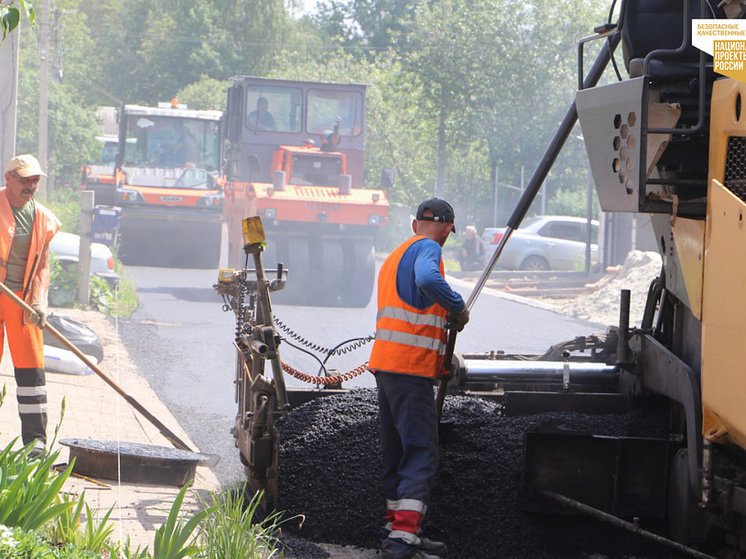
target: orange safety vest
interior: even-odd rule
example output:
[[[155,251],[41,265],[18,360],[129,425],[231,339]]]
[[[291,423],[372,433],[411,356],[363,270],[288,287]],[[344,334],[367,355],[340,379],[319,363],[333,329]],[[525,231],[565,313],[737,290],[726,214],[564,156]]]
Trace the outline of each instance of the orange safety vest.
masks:
[[[407,249],[416,242],[426,238],[421,235],[416,235],[403,243],[392,252],[381,267],[378,282],[378,310],[376,326],[376,337],[369,362],[369,368],[373,370],[409,374],[426,377],[436,377],[441,374],[443,367],[447,335],[445,327],[447,311],[437,303],[425,309],[419,309],[409,305],[401,299],[397,291],[396,278],[401,259]],[[439,272],[444,276],[444,267],[441,259]]]
[[[61,227],[61,223],[53,213],[37,201],[35,201],[35,214],[31,240],[24,278],[23,298],[27,304],[41,303],[46,305],[50,279],[49,256],[49,244],[51,240]],[[16,222],[7,195],[6,186],[0,189],[0,281],[5,281],[7,270],[7,262],[15,232]]]

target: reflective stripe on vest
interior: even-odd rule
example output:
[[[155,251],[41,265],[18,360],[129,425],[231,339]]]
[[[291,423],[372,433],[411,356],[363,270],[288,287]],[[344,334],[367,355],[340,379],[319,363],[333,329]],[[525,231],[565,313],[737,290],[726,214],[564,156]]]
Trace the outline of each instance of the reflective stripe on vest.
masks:
[[[446,310],[439,305],[435,304],[425,309],[419,309],[409,305],[399,297],[396,287],[396,278],[401,259],[408,248],[425,237],[417,235],[404,242],[391,253],[384,263],[379,274],[378,307],[376,330],[376,337],[369,362],[369,369],[431,377],[435,377],[440,374],[443,364],[446,347]],[[443,274],[443,265],[441,260],[439,273]]]
[[[420,348],[436,351],[440,354],[445,354],[445,349],[441,341],[436,339],[425,336],[420,336],[389,330],[381,329],[376,332],[376,340],[380,340],[408,345]]]
[[[444,328],[446,324],[445,318],[436,315],[415,313],[402,308],[390,307],[385,307],[378,310],[377,321],[379,321],[383,318],[390,318],[407,322],[414,325],[431,326],[439,328]]]

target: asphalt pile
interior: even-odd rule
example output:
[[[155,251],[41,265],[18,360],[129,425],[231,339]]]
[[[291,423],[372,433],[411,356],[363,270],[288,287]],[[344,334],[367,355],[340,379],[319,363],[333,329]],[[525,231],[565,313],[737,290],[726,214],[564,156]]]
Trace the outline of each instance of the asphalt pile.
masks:
[[[587,517],[547,515],[522,509],[520,493],[524,434],[549,423],[562,423],[601,435],[666,437],[667,415],[658,411],[634,410],[622,415],[587,415],[556,413],[517,417],[505,416],[499,403],[471,397],[448,396],[442,415],[447,422],[440,434],[441,460],[424,529],[427,536],[448,543],[451,559],[596,558],[600,557],[656,559],[680,557],[668,549]],[[303,521],[289,521],[285,529],[303,540],[371,548],[378,548],[385,509],[380,480],[381,467],[376,391],[368,389],[314,400],[298,408],[279,424],[280,438],[279,505],[287,517],[301,514]],[[291,557],[318,557],[316,553],[305,554],[297,548]]]

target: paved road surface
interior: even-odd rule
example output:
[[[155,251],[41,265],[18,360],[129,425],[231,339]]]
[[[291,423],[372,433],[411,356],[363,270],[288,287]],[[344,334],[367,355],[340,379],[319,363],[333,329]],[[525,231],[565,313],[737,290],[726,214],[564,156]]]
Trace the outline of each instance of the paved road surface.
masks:
[[[202,451],[224,456],[215,473],[223,484],[238,482],[244,474],[230,432],[235,415],[233,386],[234,372],[234,353],[231,345],[234,335],[234,314],[222,311],[222,301],[212,288],[217,276],[216,271],[141,267],[130,267],[136,283],[141,306],[131,318],[120,320],[119,329],[124,342],[142,374]],[[457,339],[457,351],[484,351],[500,349],[513,352],[539,353],[556,343],[576,336],[604,331],[604,327],[564,317],[547,310],[485,292],[480,297],[472,310],[472,321]],[[363,309],[274,306],[276,317],[313,344],[331,348],[348,339],[370,335],[374,332],[375,302]],[[318,362],[283,343],[281,350],[282,359],[295,368],[310,374],[318,373]],[[360,350],[330,359],[327,365],[345,373],[368,360],[370,344]],[[366,373],[351,382],[349,386],[374,386],[372,375]],[[466,299],[471,291],[471,285],[455,281],[457,288]],[[295,379],[287,379],[288,386],[300,385]]]

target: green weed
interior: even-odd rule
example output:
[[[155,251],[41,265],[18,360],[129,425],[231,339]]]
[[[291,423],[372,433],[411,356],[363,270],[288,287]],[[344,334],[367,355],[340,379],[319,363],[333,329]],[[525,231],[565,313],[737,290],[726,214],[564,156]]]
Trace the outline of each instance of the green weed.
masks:
[[[264,494],[258,492],[245,507],[243,497],[244,491],[236,492],[227,491],[214,496],[211,507],[213,511],[203,524],[201,536],[204,543],[204,549],[200,557],[206,559],[267,559],[279,556],[281,544],[276,535],[282,522],[278,512],[258,522],[257,510]]]
[[[185,522],[180,519],[180,509],[186,493],[191,484],[187,483],[179,492],[172,506],[166,523],[157,529],[154,539],[153,559],[181,559],[185,557],[195,556],[199,554],[200,548],[195,542],[194,531],[206,516],[214,511],[210,508],[204,509],[196,513],[192,518]]]
[[[143,548],[139,546],[133,549],[129,536],[128,535],[123,545],[118,542],[114,544],[108,543],[105,546],[111,557],[117,557],[123,559],[149,559],[148,549],[147,545]]]
[[[57,498],[62,486],[72,471],[72,462],[65,471],[59,474],[52,474],[52,468],[59,455],[59,451],[53,452],[39,460],[32,460],[27,456],[34,446],[33,442],[18,450],[13,450],[16,440],[15,438],[0,454],[0,524],[10,527],[18,526],[26,530],[36,530],[55,517],[74,505],[69,502],[60,502]]]

